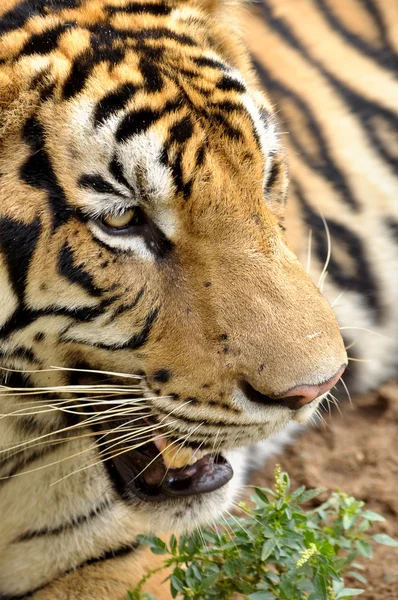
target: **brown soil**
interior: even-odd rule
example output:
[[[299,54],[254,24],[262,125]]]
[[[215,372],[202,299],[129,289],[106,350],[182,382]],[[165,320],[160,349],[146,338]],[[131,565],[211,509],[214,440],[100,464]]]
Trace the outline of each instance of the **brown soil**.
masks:
[[[387,519],[387,523],[378,523],[375,531],[383,531],[398,540],[398,492],[397,488],[398,468],[398,385],[386,384],[377,393],[353,397],[352,406],[345,404],[341,407],[341,416],[335,410],[331,416],[325,416],[326,425],[309,431],[282,454],[269,461],[264,472],[254,474],[254,484],[268,486],[272,483],[274,466],[277,462],[288,472],[295,487],[304,483],[307,487],[326,487],[330,489],[338,488],[366,502],[369,508],[382,515]],[[364,600],[398,600],[398,549],[374,544],[374,560],[363,559],[362,563],[367,567],[364,573],[368,580],[367,592],[359,597]],[[359,583],[354,580],[349,583],[354,587],[360,587]]]

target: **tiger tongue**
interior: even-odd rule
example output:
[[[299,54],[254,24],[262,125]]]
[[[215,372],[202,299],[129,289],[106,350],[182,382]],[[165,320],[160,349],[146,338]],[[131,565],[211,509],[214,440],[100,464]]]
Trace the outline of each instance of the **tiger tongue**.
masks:
[[[156,460],[146,468],[142,471],[142,477],[147,485],[151,487],[159,487],[161,486],[166,474],[166,469],[163,461]]]

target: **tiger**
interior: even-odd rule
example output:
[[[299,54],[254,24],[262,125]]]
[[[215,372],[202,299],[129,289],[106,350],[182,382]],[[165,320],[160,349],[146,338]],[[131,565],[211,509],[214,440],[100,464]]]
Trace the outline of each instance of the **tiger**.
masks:
[[[354,380],[350,389],[366,389],[394,374],[397,339],[391,335],[397,308],[393,307],[396,215],[392,198],[396,185],[394,133],[387,127],[395,120],[392,30],[377,17],[389,2],[358,4],[352,0],[330,10],[327,2],[268,0],[254,9],[220,0],[3,0],[0,10],[0,348],[2,373],[0,433],[0,600],[100,600],[125,598],[149,563],[137,539],[138,534],[178,531],[214,521],[231,505],[242,484],[254,443],[268,452],[281,430],[308,424],[344,374]],[[359,91],[344,94],[308,47],[318,26],[309,21],[313,10],[341,38],[349,59],[356,51],[381,84],[370,88],[381,104],[366,99],[358,68]],[[348,9],[358,13],[371,42],[346,27]],[[348,352],[358,360],[372,359],[361,372],[348,363],[347,350],[353,333],[357,342]],[[350,105],[353,95],[363,100],[363,114]],[[302,259],[312,238],[311,261]],[[373,46],[372,22],[380,34]]]

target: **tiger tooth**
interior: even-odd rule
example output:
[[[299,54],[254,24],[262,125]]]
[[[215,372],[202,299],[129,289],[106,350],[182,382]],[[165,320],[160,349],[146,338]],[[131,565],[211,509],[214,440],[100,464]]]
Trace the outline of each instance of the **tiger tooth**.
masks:
[[[177,442],[170,442],[165,436],[160,436],[154,440],[154,443],[161,455],[164,463],[167,468],[182,468],[182,467],[195,464],[199,459],[203,457],[205,453],[201,450],[195,449],[188,447],[181,447]]]
[[[187,447],[181,447],[177,444],[170,443],[165,449],[162,453],[163,462],[164,462],[167,468],[180,468],[195,463],[197,459],[193,454],[192,448]]]

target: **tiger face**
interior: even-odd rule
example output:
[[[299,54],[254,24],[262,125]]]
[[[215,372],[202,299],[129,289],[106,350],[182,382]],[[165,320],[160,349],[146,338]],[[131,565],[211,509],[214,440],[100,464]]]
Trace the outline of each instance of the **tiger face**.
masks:
[[[323,395],[337,382],[346,364],[346,353],[333,313],[285,242],[283,231],[283,208],[287,192],[286,165],[271,104],[257,90],[240,43],[230,42],[215,20],[188,3],[135,5],[122,0],[48,3],[45,10],[25,22],[16,20],[3,15],[1,96],[6,107],[2,125],[0,209],[1,284],[0,343],[5,367],[40,371],[29,375],[31,385],[68,384],[72,377],[67,372],[39,372],[53,366],[138,375],[144,402],[133,414],[134,398],[119,399],[119,411],[85,426],[102,437],[97,453],[118,445],[122,450],[106,462],[108,478],[125,500],[157,528],[187,526],[221,512],[240,481],[231,477],[240,466],[235,449],[266,438],[293,421],[306,422],[314,413]],[[42,427],[63,428],[67,415],[36,416]],[[136,432],[134,445],[122,445],[126,430]]]

